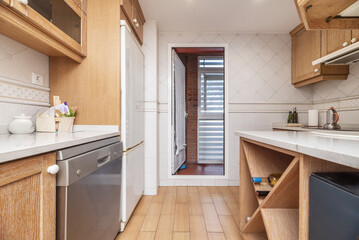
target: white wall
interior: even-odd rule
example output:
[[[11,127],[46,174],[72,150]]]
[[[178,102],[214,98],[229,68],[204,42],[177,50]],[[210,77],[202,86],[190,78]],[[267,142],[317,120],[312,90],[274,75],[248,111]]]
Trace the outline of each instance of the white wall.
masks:
[[[159,104],[159,145],[160,185],[239,185],[239,164],[238,157],[239,139],[233,134],[237,130],[271,130],[272,122],[285,122],[289,111],[294,106],[298,107],[300,119],[306,119],[305,113],[311,106],[313,93],[312,86],[296,89],[291,84],[291,61],[290,38],[289,34],[249,34],[227,33],[185,33],[159,32],[159,90],[158,94]],[[168,179],[168,170],[168,111],[168,47],[169,43],[228,43],[229,47],[228,56],[229,71],[228,75],[229,93],[229,160],[228,179],[221,180],[192,178],[194,179]]]
[[[39,111],[41,111],[49,105],[49,58],[46,56],[15,41],[5,36],[0,34],[0,107],[1,111],[0,118],[0,133],[7,133],[7,125],[12,119],[14,115],[18,115],[22,113],[33,116]],[[31,83],[31,76],[32,72],[42,74],[44,78],[44,86],[38,86]]]
[[[145,145],[145,178],[144,195],[157,195],[158,177],[158,159],[157,146],[158,140],[157,136],[158,134],[157,125],[158,121],[157,102],[158,97],[157,93],[158,73],[157,75],[158,61],[158,35],[156,22],[147,21],[144,27],[144,40],[142,48],[145,58],[144,64],[145,66],[145,102],[144,106],[145,110],[145,137],[144,141]]]

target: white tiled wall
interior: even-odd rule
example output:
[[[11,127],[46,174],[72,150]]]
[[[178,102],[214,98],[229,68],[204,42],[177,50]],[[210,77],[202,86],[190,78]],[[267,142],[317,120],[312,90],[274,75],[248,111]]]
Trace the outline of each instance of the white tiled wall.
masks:
[[[350,73],[347,80],[334,80],[326,81],[314,84],[313,93],[313,98],[314,102],[319,102],[331,100],[336,100],[340,99],[347,98],[359,97],[359,63],[354,63],[356,64],[350,65]]]
[[[300,119],[306,119],[305,111],[311,108],[313,92],[312,86],[296,89],[291,84],[291,70],[290,59],[291,55],[289,34],[250,34],[228,33],[181,33],[159,32],[159,101],[160,105],[159,122],[159,137],[160,185],[239,185],[239,164],[238,157],[239,139],[233,134],[237,130],[271,130],[272,122],[286,122],[287,113],[293,106],[297,106],[300,111]],[[167,116],[168,88],[168,47],[170,43],[228,43],[229,85],[229,146],[228,179],[199,179],[195,177],[191,179],[168,179],[168,120]]]
[[[49,57],[40,53],[5,36],[0,34],[0,76],[2,77],[11,79],[27,83],[31,83],[31,73],[33,72],[41,74],[44,76],[44,86],[47,87],[49,86]]]
[[[0,120],[0,133],[6,133],[6,127],[12,119],[14,115],[18,115],[22,113],[32,116],[46,108],[49,104],[49,58],[46,56],[11,39],[5,36],[0,34],[0,107],[1,111]],[[42,86],[32,85],[31,80],[32,72],[43,75],[44,79],[44,85]]]
[[[313,92],[314,108],[320,110],[320,124],[325,124],[326,110],[332,107],[336,108],[340,116],[339,124],[359,124],[359,63],[354,64],[350,65],[350,73],[347,80],[334,80],[326,81],[314,84],[313,88]]]
[[[251,34],[229,33],[183,33],[159,32],[159,102],[163,103],[167,103],[168,69],[168,43],[229,43],[228,57],[229,67],[229,103],[306,103],[312,101],[312,86],[296,89],[290,84],[291,70],[291,61],[290,38],[289,34]]]

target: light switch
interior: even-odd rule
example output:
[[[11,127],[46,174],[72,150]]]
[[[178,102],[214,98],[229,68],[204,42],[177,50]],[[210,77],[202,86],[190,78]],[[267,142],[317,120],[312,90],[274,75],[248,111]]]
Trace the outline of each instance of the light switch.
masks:
[[[38,85],[43,85],[43,75],[36,73],[33,72],[32,75],[32,83]]]

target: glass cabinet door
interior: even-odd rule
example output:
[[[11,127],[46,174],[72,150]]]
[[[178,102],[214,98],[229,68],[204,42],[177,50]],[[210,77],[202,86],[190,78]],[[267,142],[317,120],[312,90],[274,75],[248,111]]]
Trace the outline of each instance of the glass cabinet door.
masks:
[[[76,11],[74,7],[67,3],[74,0],[28,0],[28,6],[30,7],[50,22],[60,29],[69,36],[81,45],[82,41],[81,33],[82,31],[81,10]],[[79,7],[76,4],[75,7]]]

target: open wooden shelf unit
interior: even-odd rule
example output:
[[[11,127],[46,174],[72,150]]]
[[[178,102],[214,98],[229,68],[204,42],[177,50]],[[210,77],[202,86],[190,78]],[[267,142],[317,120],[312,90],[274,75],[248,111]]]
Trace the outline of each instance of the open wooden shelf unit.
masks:
[[[239,207],[241,239],[245,240],[249,239],[254,240],[270,239],[271,240],[293,240],[295,239],[308,240],[308,227],[309,177],[312,172],[345,171],[358,171],[358,170],[329,162],[324,160],[315,158],[295,152],[247,139],[240,138],[240,190]],[[257,184],[252,183],[251,177],[266,177],[272,173],[282,173],[282,176],[274,187],[263,183]],[[266,197],[257,197],[256,192],[260,190],[270,191]]]

